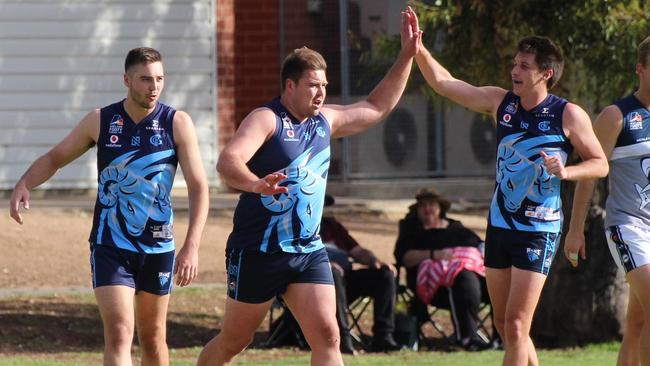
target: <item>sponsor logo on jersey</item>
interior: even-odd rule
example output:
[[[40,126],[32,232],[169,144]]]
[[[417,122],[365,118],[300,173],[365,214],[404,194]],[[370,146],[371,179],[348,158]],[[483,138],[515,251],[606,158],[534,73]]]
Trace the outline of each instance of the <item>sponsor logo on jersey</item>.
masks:
[[[173,228],[172,224],[167,224],[163,225],[156,225],[151,227],[152,235],[153,238],[160,239],[172,239],[173,237]]]
[[[541,131],[546,131],[550,130],[550,126],[551,122],[549,121],[540,121],[538,125],[538,129]]]
[[[294,138],[295,134],[293,130],[289,129],[286,133],[289,138]]]
[[[151,136],[149,141],[151,145],[155,146],[159,146],[163,144],[162,136],[158,134],[155,134]]]
[[[158,131],[162,131],[165,129],[162,127],[160,127],[160,124],[158,120],[153,119],[150,126],[146,126],[145,129],[147,130]]]
[[[112,119],[109,125],[109,134],[121,134],[123,129],[124,121],[121,115],[117,114],[115,114],[112,118]]]
[[[317,126],[316,132],[318,136],[322,138],[323,137],[325,137],[326,133],[324,129],[323,128],[319,126],[318,128]]]
[[[528,129],[529,125],[527,122],[523,121],[520,122],[520,127],[523,129]]]
[[[141,140],[140,136],[132,136],[131,141],[131,146],[140,146],[140,142]]]
[[[508,106],[506,106],[505,111],[506,112],[513,114],[515,114],[517,111],[518,107],[517,103],[513,101],[508,104]]]
[[[638,130],[643,129],[643,118],[637,111],[631,113],[629,121],[630,121],[629,125],[629,129],[632,130]]]
[[[553,209],[549,207],[539,206],[527,206],[524,215],[527,217],[545,221],[553,221],[560,220],[560,212]]]
[[[111,135],[109,138],[109,142],[111,143],[106,144],[105,147],[120,147],[123,145],[119,144],[118,145],[119,137],[120,136],[115,135]]]
[[[512,127],[512,125],[510,123],[511,119],[511,115],[506,113],[506,114],[503,115],[502,120],[499,121],[499,125],[500,124],[507,127]]]

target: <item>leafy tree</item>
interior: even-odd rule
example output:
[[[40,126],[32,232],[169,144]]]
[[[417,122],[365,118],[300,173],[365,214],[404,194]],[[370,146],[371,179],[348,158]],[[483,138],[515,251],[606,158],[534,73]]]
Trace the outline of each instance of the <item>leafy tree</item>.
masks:
[[[596,113],[604,106],[634,90],[638,84],[634,70],[637,44],[650,34],[650,13],[644,11],[646,1],[588,0],[584,1],[562,0],[429,0],[413,2],[421,27],[424,32],[423,41],[432,54],[456,77],[477,85],[496,85],[509,89],[511,85],[510,71],[518,40],[532,34],[548,36],[562,48],[565,59],[564,75],[553,92],[585,107],[589,111]],[[562,245],[557,250],[556,259],[539,304],[532,331],[536,341],[548,346],[566,346],[613,339],[619,336],[624,313],[627,288],[617,271],[607,249],[603,227],[605,187],[602,181],[597,190],[586,228],[588,261],[574,270],[563,257]],[[384,70],[397,52],[399,43],[396,37],[385,37],[374,42],[372,51],[366,53],[362,61]],[[563,189],[566,225],[569,221],[573,185],[565,182]],[[423,80],[419,72],[415,71],[410,86],[417,87],[434,98],[438,98]],[[365,72],[372,73],[374,67],[368,67]]]
[[[546,36],[552,39],[562,48],[566,62],[564,76],[553,92],[596,111],[636,88],[636,77],[633,71],[636,60],[636,47],[640,41],[650,34],[650,14],[644,11],[644,1],[604,1],[600,0],[578,1],[554,0],[498,0],[492,1],[470,0],[415,1],[416,9],[424,35],[424,43],[453,75],[476,85],[497,85],[510,88],[509,66],[514,55],[517,41],[526,36],[534,34]]]

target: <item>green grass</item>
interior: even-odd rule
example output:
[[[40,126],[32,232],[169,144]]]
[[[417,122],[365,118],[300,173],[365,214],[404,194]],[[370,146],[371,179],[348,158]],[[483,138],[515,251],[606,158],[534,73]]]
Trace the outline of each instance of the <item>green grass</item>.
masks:
[[[448,353],[421,351],[419,352],[403,352],[392,354],[361,354],[354,357],[350,356],[344,356],[345,365],[372,366],[415,365],[458,366],[473,365],[490,366],[497,366],[501,364],[503,351],[491,351],[471,353],[467,352],[456,352]],[[619,343],[606,343],[608,344],[592,345],[583,348],[556,350],[539,350],[540,364],[547,366],[607,366],[615,364]],[[34,354],[28,355],[0,355],[0,366],[77,366],[96,365],[101,363],[101,353],[89,353]],[[237,360],[236,365],[266,365],[273,366],[296,365],[309,365],[309,353],[286,348],[266,350],[253,349],[245,351]],[[194,348],[174,349],[170,350],[171,364],[177,366],[195,365],[200,348]]]
[[[24,295],[0,299],[0,322],[4,325],[0,331],[0,366],[74,366],[99,365],[102,361],[102,345],[101,326],[92,293],[84,294],[56,294],[28,296]],[[213,335],[222,315],[222,304],[225,292],[222,286],[178,289],[174,293],[170,307],[169,326],[170,357],[174,366],[195,365],[202,344]],[[403,352],[392,354],[360,354],[355,357],[344,356],[345,365],[373,366],[416,365],[456,366],[475,365],[485,366],[501,365],[503,351],[470,352],[435,352],[422,350],[418,352]],[[619,343],[606,343],[582,348],[538,351],[540,363],[545,366],[567,366],[575,365],[596,366],[615,365]],[[310,353],[290,348],[275,349],[249,349],[238,357],[235,364],[257,366],[309,365]],[[139,350],[134,346],[134,364],[139,364]]]

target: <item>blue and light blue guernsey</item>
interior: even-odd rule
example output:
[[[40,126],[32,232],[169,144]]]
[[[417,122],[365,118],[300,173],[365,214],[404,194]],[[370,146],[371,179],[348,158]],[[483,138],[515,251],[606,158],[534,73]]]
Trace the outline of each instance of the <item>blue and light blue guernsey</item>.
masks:
[[[89,240],[99,245],[110,245],[134,252],[151,253],[162,253],[174,250],[175,246],[172,233],[173,217],[170,194],[178,162],[173,135],[172,121],[176,110],[158,102],[154,111],[137,124],[132,121],[120,102],[101,108],[100,132],[97,144],[98,192],[95,206],[93,225]]]
[[[519,97],[512,92],[508,92],[497,110],[497,138],[496,185],[490,209],[489,222],[492,226],[511,230],[545,232],[560,232],[562,223],[562,217],[560,193],[560,179],[548,173],[544,167],[540,151],[544,151],[550,156],[558,156],[564,164],[573,148],[564,133],[562,126],[562,117],[567,100],[549,94],[544,101],[530,111],[526,111],[521,107]]]
[[[282,172],[288,177],[279,184],[288,188],[288,193],[272,196],[246,192],[241,195],[233,217],[234,226],[227,243],[228,248],[251,248],[270,253],[280,251],[291,253],[308,253],[324,247],[319,235],[320,220],[322,215],[327,178],[330,161],[330,125],[321,113],[302,123],[295,119],[277,98],[264,106],[274,111],[276,118],[275,132],[269,140],[265,142],[248,163],[249,169],[260,178],[275,172]]]
[[[645,228],[650,227],[650,111],[632,94],[614,103],[620,110],[622,114],[622,128],[614,148],[609,158],[610,165],[609,182],[609,193],[606,204],[607,213],[605,223],[607,227],[618,225],[630,225]]]

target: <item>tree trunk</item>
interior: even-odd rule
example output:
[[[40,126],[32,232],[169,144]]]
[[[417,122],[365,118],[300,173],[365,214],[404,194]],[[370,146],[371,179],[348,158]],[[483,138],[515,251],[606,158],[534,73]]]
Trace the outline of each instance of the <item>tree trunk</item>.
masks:
[[[597,186],[585,227],[587,261],[580,261],[578,268],[573,268],[563,254],[564,236],[559,246],[537,308],[531,331],[534,342],[542,347],[557,347],[578,346],[588,343],[619,340],[622,333],[627,302],[628,287],[622,272],[618,270],[608,248],[604,231],[604,205],[607,189],[605,180],[601,180]],[[564,235],[570,221],[574,184],[565,181],[562,186],[562,196],[564,208]]]

